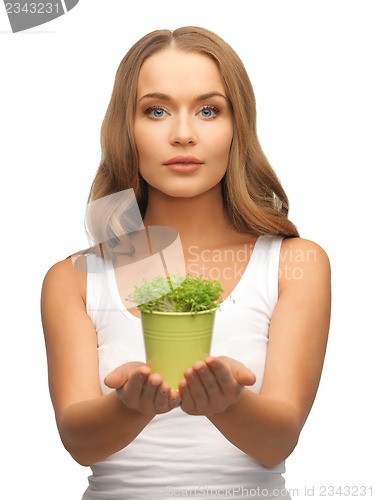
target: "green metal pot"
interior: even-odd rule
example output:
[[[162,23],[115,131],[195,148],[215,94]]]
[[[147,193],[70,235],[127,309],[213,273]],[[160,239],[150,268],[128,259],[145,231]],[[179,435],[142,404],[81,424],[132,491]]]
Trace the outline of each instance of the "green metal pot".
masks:
[[[208,311],[198,312],[198,314],[166,312],[141,313],[144,341],[147,363],[153,372],[161,374],[166,382],[168,382],[173,390],[177,390],[179,383],[184,377],[184,370],[192,365],[196,360],[204,360],[210,353],[211,344],[216,308]]]

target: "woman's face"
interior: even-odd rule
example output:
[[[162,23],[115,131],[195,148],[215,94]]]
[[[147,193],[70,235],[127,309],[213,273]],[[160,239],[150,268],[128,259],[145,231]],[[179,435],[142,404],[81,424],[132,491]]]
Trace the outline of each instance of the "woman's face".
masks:
[[[221,76],[216,63],[208,56],[171,49],[167,49],[148,58],[143,65],[139,75],[136,112],[134,126],[135,139],[139,157],[140,173],[149,186],[173,197],[192,197],[203,193],[215,187],[220,188],[220,182],[226,172],[233,133],[232,117]]]

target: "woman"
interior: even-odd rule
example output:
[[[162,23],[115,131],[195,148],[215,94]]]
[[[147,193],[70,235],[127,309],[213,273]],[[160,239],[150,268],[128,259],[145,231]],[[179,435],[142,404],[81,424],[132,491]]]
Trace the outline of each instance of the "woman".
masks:
[[[330,269],[326,254],[317,244],[300,238],[294,225],[288,219],[288,199],[257,142],[255,101],[247,73],[235,52],[215,34],[202,28],[187,27],[172,31],[162,30],[148,34],[132,47],[119,66],[111,100],[102,127],[102,160],[91,189],[90,202],[127,189],[134,190],[145,226],[172,226],[179,232],[188,273],[220,278],[225,295],[216,319],[211,356],[187,369],[177,391],[171,391],[167,383],[144,364],[140,319],[136,310],[128,310],[119,298],[125,295],[114,287],[113,274],[121,284],[122,266],[97,254],[87,259],[88,273],[75,271],[70,259],[58,263],[47,272],[42,291],[42,313],[48,359],[51,395],[61,439],[76,461],[93,469],[84,499],[160,499],[177,496],[288,498],[283,479],[284,462],[295,447],[317,391],[327,342],[330,311]],[[113,246],[119,242],[119,217],[108,224]]]

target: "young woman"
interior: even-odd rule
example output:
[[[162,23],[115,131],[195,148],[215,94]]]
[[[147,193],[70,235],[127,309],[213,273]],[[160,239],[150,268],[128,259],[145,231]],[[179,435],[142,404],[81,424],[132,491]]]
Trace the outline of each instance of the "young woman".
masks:
[[[235,52],[215,34],[202,28],[186,27],[173,31],[161,30],[146,35],[132,47],[119,66],[109,107],[102,126],[102,159],[90,192],[90,201],[133,188],[145,226],[169,226],[177,229],[181,240],[187,273],[219,278],[225,293],[216,319],[211,356],[187,369],[177,391],[173,391],[158,373],[152,373],[145,364],[140,319],[136,310],[127,310],[113,277],[121,284],[122,265],[101,255],[91,255],[87,262],[87,273],[77,271],[69,258],[53,266],[45,277],[42,293],[42,314],[48,359],[51,395],[62,442],[77,462],[93,469],[83,499],[163,499],[173,496],[288,498],[283,479],[284,462],[296,445],[318,388],[328,334],[330,310],[330,270],[327,255],[317,244],[300,238],[294,225],[288,219],[288,199],[257,140],[255,100],[246,71]]]

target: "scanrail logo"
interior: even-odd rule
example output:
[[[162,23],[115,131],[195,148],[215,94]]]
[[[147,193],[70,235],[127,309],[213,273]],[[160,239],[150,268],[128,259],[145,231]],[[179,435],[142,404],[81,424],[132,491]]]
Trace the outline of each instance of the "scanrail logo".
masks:
[[[37,2],[29,1],[8,1],[4,0],[5,9],[8,16],[13,33],[22,31],[41,25],[57,18],[65,14],[76,6],[79,2],[79,0],[64,0],[42,1]]]

